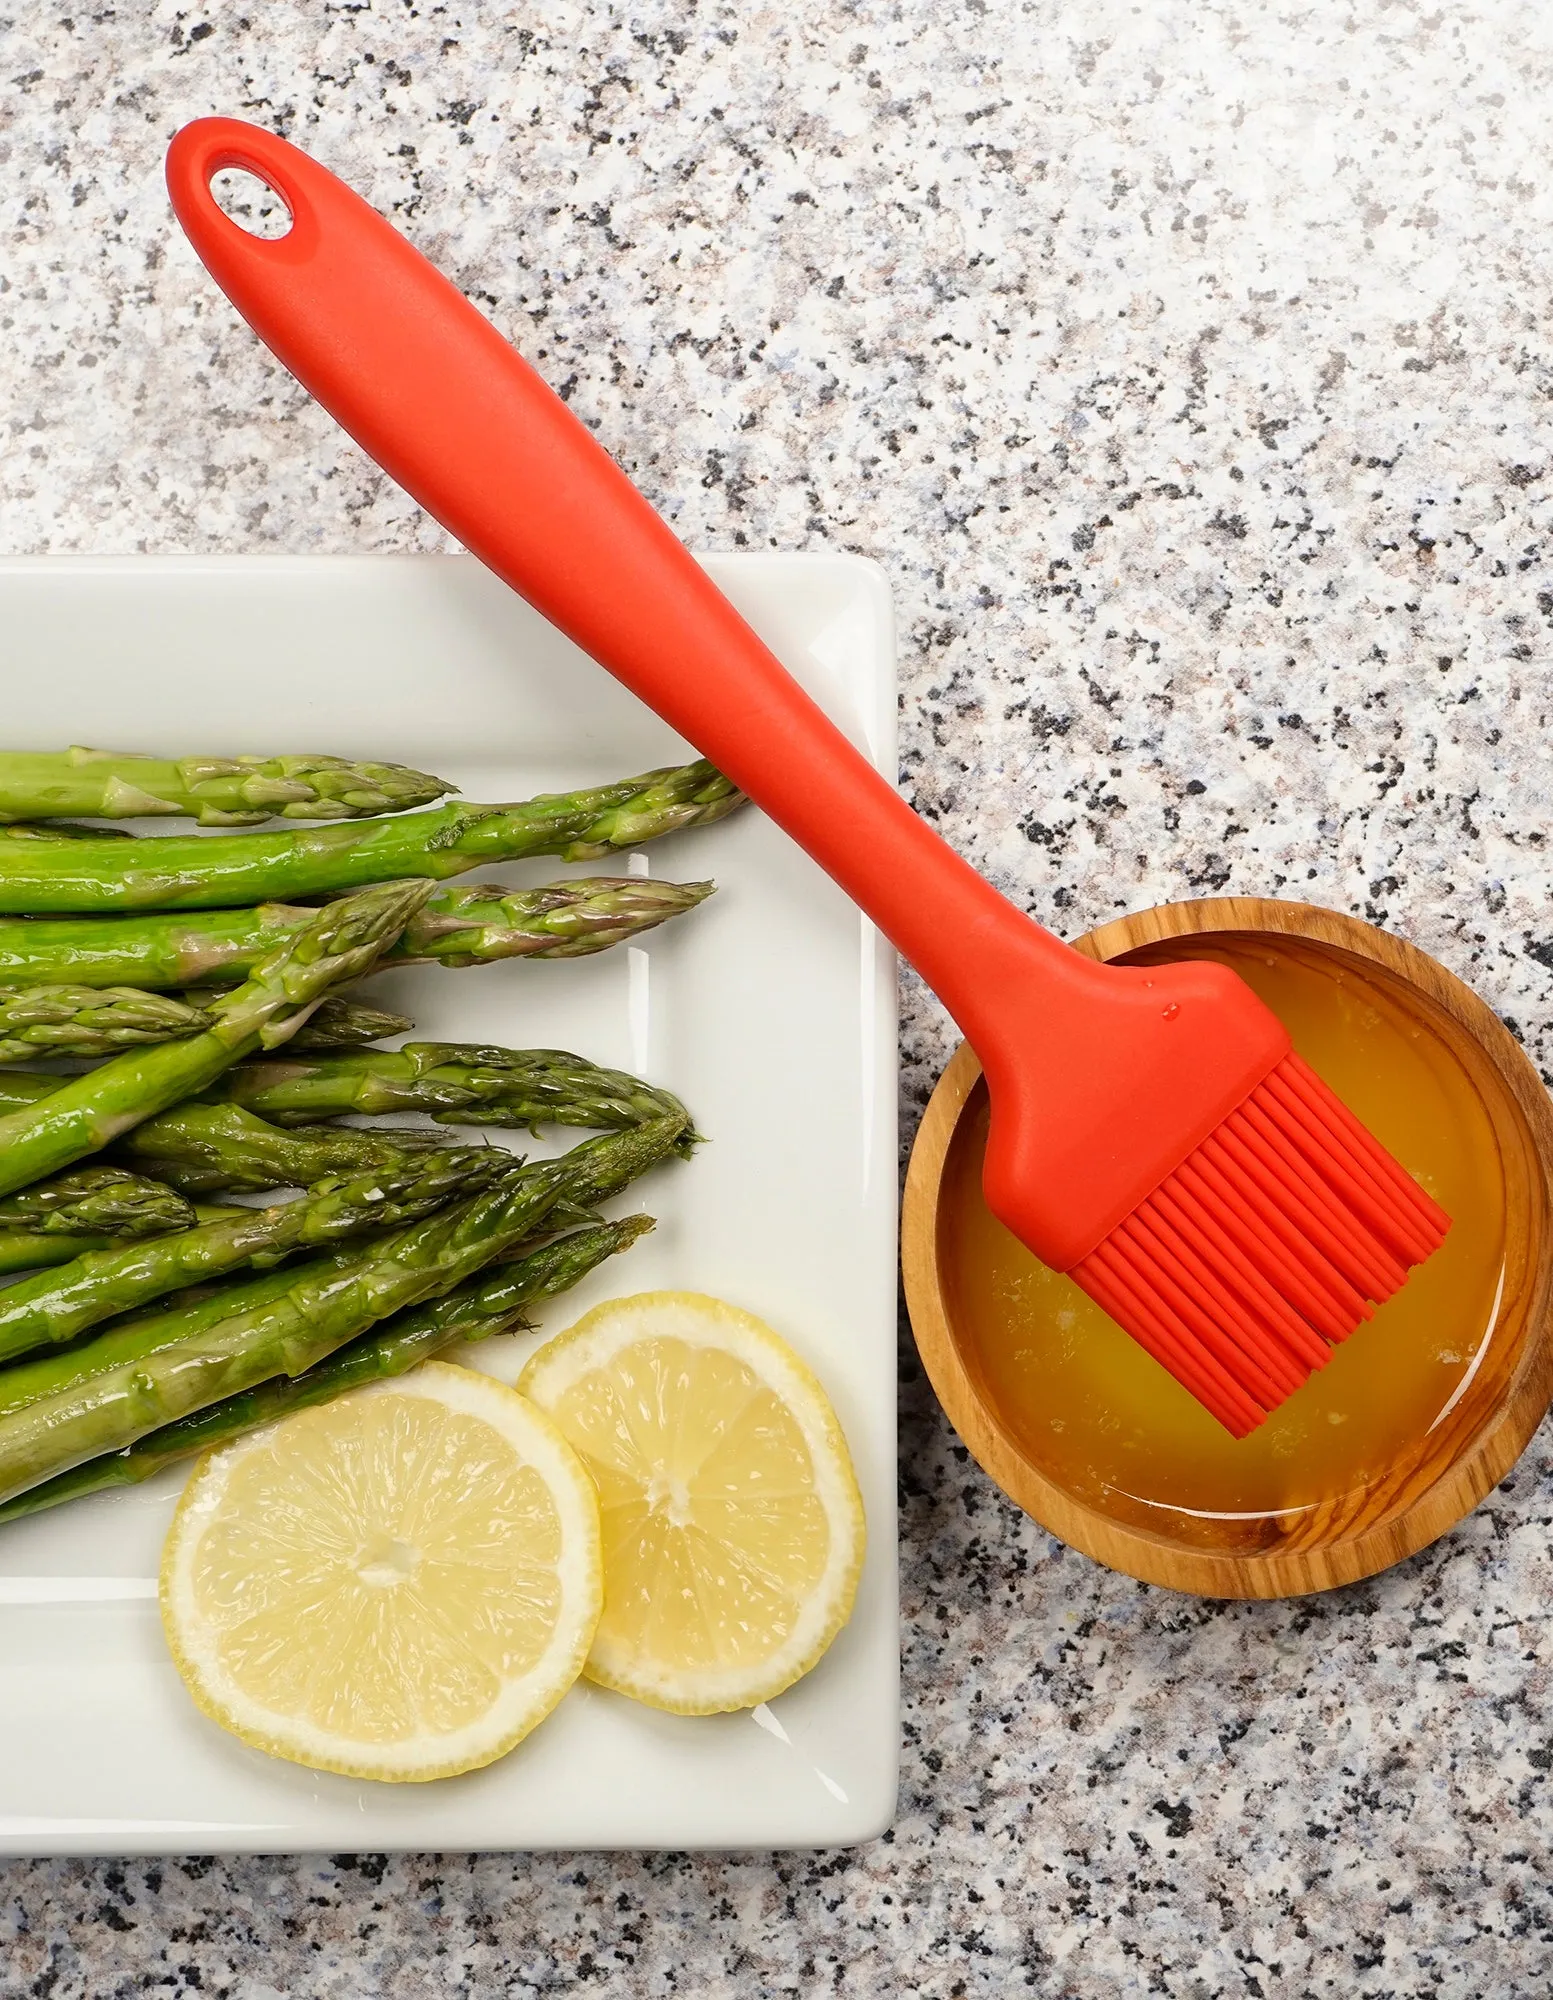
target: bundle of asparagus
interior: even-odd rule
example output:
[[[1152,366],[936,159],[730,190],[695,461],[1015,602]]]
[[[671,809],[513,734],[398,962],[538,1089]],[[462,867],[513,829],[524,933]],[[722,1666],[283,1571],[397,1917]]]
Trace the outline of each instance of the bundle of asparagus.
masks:
[[[525,1253],[490,1275],[477,1276],[432,1302],[391,1314],[377,1329],[344,1344],[333,1355],[294,1376],[279,1375],[150,1430],[134,1442],[88,1458],[0,1503],[0,1523],[94,1492],[144,1481],[167,1465],[244,1434],[291,1412],[322,1402],[364,1382],[399,1375],[454,1345],[525,1327],[524,1308],[571,1288],[607,1257],[624,1250],[654,1225],[648,1216],[635,1216],[579,1230]]]
[[[0,1418],[0,1503],[12,1499],[92,1458],[126,1449],[162,1427],[280,1376],[299,1377],[379,1322],[408,1307],[440,1297],[537,1235],[560,1202],[586,1207],[618,1191],[671,1152],[680,1122],[666,1118],[653,1125],[585,1142],[563,1158],[506,1173],[472,1201],[456,1204],[385,1238],[370,1239],[351,1255],[313,1260],[296,1268],[279,1291],[266,1278],[196,1309],[196,1330],[180,1323],[171,1341],[156,1319],[102,1332],[98,1340],[61,1357],[67,1372],[61,1384],[4,1408]]]
[[[308,758],[157,761],[76,750],[60,756],[0,755],[0,909],[22,915],[0,923],[0,1062],[62,1056],[106,1060],[78,1075],[0,1070],[0,1270],[36,1269],[0,1294],[0,1519],[145,1476],[173,1458],[520,1320],[524,1305],[561,1291],[652,1226],[646,1217],[600,1223],[594,1206],[696,1140],[687,1112],[668,1092],[565,1052],[419,1041],[392,1051],[364,1046],[414,1025],[340,991],[382,963],[435,962],[453,967],[599,951],[696,905],[712,887],[611,876],[524,890],[436,885],[482,862],[548,853],[583,860],[727,814],[740,796],[705,762],[513,806],[448,805],[391,819],[362,817],[427,805],[448,787],[401,767]],[[500,1147],[448,1145],[444,1124],[589,1126],[603,1133],[556,1160],[527,1164]],[[246,825],[275,814],[338,824],[214,838],[131,837],[69,818],[183,812],[208,825]],[[189,1197],[305,1189],[261,1207],[190,1207]],[[408,1112],[430,1115],[431,1128],[326,1123]]]
[[[165,1293],[215,1277],[240,1266],[273,1262],[293,1251],[385,1228],[434,1212],[522,1168],[499,1149],[445,1148],[414,1156],[396,1170],[316,1183],[303,1198],[258,1209],[238,1205],[190,1228],[146,1242],[129,1242],[89,1254],[0,1291],[0,1363],[42,1345],[67,1342],[93,1325]],[[6,1401],[6,1377],[0,1371],[0,1408]]]

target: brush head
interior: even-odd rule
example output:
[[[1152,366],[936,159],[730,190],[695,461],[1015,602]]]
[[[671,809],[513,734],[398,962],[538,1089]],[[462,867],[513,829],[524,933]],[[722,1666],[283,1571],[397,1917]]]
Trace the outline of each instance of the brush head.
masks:
[[[1027,925],[1007,938],[1000,973],[978,989],[967,1026],[986,1075],[992,1112],[982,1177],[989,1208],[1050,1269],[1067,1272],[1237,1437],[1257,1427],[1441,1242],[1449,1219],[1296,1054],[1283,1023],[1229,966],[1196,959],[1136,966],[1096,964]]]
[[[1290,1052],[1094,1249],[1069,1267],[1069,1275],[1236,1436],[1245,1436],[1298,1387],[1443,1241],[1450,1219],[1299,1057]]]

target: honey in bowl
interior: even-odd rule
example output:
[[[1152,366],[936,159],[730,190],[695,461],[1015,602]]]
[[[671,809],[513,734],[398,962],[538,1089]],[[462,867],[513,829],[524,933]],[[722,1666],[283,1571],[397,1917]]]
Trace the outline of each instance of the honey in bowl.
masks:
[[[1237,1441],[1070,1280],[1047,1269],[989,1214],[980,1190],[989,1107],[981,1084],[965,1108],[946,1161],[937,1227],[945,1291],[965,1365],[1011,1435],[1052,1482],[1116,1520],[1187,1542],[1213,1539],[1212,1522],[1294,1516],[1371,1484],[1437,1425],[1464,1395],[1492,1340],[1504,1268],[1504,1184],[1496,1137],[1480,1095],[1457,1057],[1380,987],[1331,954],[1305,952],[1292,940],[1263,934],[1194,945],[1182,938],[1129,962],[1205,955],[1232,966],[1283,1020],[1298,1051],[1453,1218],[1446,1242],[1304,1385],[1247,1438]]]

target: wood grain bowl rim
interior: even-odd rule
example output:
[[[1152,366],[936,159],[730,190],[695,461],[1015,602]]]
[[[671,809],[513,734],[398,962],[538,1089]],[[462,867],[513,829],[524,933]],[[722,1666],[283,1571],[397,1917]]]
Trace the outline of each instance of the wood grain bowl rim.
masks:
[[[1225,897],[1167,904],[1102,925],[1076,942],[1083,953],[1102,962],[1180,937],[1286,935],[1361,960],[1433,1004],[1485,1058],[1520,1128],[1532,1167],[1526,1178],[1529,1290],[1521,1315],[1520,1347],[1496,1404],[1460,1442],[1453,1458],[1428,1485],[1392,1512],[1367,1520],[1340,1506],[1333,1512],[1329,1538],[1303,1547],[1238,1552],[1191,1547],[1115,1520],[1048,1477],[1001,1420],[967,1369],[952,1328],[940,1276],[937,1219],[939,1190],[958,1122],[982,1072],[972,1049],[962,1043],[937,1083],[912,1148],[902,1210],[902,1270],[909,1314],[924,1369],[952,1425],[989,1477],[1050,1533],[1091,1557],[1139,1580],[1190,1593],[1219,1598],[1282,1598],[1333,1588],[1376,1574],[1428,1546],[1469,1514],[1520,1458],[1553,1398],[1553,1105],[1520,1045],[1489,1007],[1451,973],[1410,943],[1341,912],[1276,899]]]

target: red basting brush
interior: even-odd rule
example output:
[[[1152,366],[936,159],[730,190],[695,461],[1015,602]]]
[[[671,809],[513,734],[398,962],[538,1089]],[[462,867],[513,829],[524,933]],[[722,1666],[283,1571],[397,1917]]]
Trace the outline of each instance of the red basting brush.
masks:
[[[576,418],[483,317],[388,224],[326,170],[281,139],[237,121],[207,118],[179,132],[167,157],[168,184],[179,220],[214,277],[261,338],[373,458],[508,584],[717,763],[851,894],[939,995],[981,1058],[993,1106],[984,1180],[989,1206],[1047,1265],[1069,1273],[1236,1436],[1255,1428],[1441,1242],[1449,1220],[1294,1053],[1282,1025],[1229,969],[1199,962],[1143,970],[1095,966],[1019,913],[924,825],[801,690]],[[210,194],[211,176],[231,166],[257,174],[290,210],[289,233],[261,241],[224,216]]]

